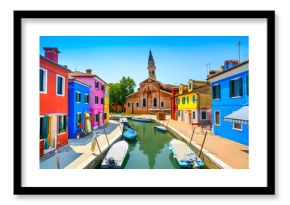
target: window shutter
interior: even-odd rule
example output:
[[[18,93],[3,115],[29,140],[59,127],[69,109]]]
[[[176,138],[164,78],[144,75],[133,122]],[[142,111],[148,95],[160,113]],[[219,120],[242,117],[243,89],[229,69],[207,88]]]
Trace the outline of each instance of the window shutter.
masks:
[[[243,96],[243,89],[242,78],[240,78],[239,81],[239,92],[240,96]]]
[[[44,91],[44,81],[43,83],[44,80],[43,75],[43,71],[44,70],[40,69],[40,91]]]
[[[47,139],[48,137],[48,121],[49,117],[48,116],[44,116],[45,117],[41,118],[40,122],[41,123],[40,125],[41,129],[40,136],[41,134],[40,139]]]
[[[217,98],[220,99],[220,85],[221,84],[217,85]]]
[[[234,85],[234,81],[229,81],[229,93],[230,97],[233,97]]]

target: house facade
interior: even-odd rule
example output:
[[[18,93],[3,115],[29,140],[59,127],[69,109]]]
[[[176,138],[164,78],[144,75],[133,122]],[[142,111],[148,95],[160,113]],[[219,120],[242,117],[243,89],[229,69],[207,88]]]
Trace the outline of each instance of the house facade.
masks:
[[[87,132],[89,132],[93,129],[91,129],[91,124],[90,120],[86,119],[89,112],[90,86],[74,79],[69,79],[68,88],[68,121],[68,126],[69,130],[68,137],[72,139],[73,139],[77,138],[78,132],[81,130],[79,129],[83,129]]]
[[[180,84],[178,94],[174,95],[177,100],[177,120],[194,125],[210,125],[211,119],[211,88],[208,82],[202,81],[198,81],[189,79],[188,85]]]
[[[105,86],[104,95],[104,118],[103,116],[104,120],[104,124],[108,124],[109,122],[110,106],[109,97],[110,91],[110,87],[106,82]]]
[[[249,144],[248,108],[249,104],[249,63],[250,62],[246,61],[239,64],[234,64],[230,66],[223,66],[221,70],[217,72],[211,73],[208,78],[212,85],[212,121],[214,133],[215,134],[234,141],[245,145]]]
[[[152,55],[151,50],[149,53],[148,66],[147,68],[148,72],[148,78],[141,82],[137,91],[127,96],[126,95],[126,99],[125,106],[127,114],[152,114],[161,111],[169,113],[171,112],[171,106],[172,88],[177,86],[168,84],[164,84],[157,80],[156,73],[156,69],[155,62]]]
[[[90,114],[94,119],[91,121],[93,129],[97,129],[98,127],[102,127],[104,124],[104,101],[105,86],[106,82],[104,81],[96,75],[92,73],[92,69],[87,69],[85,73],[77,71],[70,74],[70,76],[77,80],[78,81],[82,82],[90,86],[90,98],[89,100]]]
[[[45,153],[57,148],[60,148],[68,143],[68,128],[67,124],[68,116],[68,73],[71,71],[65,66],[58,64],[58,56],[59,52],[58,48],[44,48],[45,56],[40,55],[39,82],[40,104],[40,156],[43,156]]]

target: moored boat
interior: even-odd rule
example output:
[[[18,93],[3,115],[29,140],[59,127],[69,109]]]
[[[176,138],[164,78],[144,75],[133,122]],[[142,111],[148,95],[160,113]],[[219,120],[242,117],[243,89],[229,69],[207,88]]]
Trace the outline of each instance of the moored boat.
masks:
[[[155,126],[155,128],[161,131],[167,131],[167,128],[163,126]]]
[[[151,122],[151,119],[147,118],[131,117],[133,118],[130,118],[134,121],[141,122]]]
[[[128,144],[126,141],[122,140],[112,145],[101,164],[101,168],[108,169],[119,169],[121,168],[128,151]]]
[[[188,145],[181,141],[176,139],[172,139],[169,144],[169,148],[171,152],[172,152],[174,157],[177,161],[180,167],[183,168],[202,168],[204,165],[203,161],[198,157]]]
[[[119,119],[119,122],[124,125],[128,125],[128,119],[125,117],[123,117]]]
[[[129,126],[125,126],[124,128],[124,132],[123,133],[124,139],[129,140],[127,141],[135,140],[137,136],[137,132],[130,127]]]

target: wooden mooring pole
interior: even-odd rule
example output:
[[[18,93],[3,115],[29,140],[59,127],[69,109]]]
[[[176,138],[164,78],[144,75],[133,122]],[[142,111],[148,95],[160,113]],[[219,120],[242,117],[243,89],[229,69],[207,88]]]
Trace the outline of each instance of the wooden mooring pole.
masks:
[[[195,129],[195,128],[194,126],[192,133],[191,140],[190,138],[189,147],[191,145],[192,139],[194,135]]]
[[[202,145],[200,150],[199,157],[201,157],[201,155],[204,145],[206,139],[207,133],[207,131],[206,131],[203,141]]]
[[[105,128],[104,126],[104,131],[108,144],[109,147],[110,145],[107,135]]]

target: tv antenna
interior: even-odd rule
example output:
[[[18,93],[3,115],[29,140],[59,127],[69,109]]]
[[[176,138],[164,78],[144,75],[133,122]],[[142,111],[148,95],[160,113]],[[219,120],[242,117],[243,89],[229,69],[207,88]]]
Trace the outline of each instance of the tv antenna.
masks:
[[[239,61],[238,61],[240,64],[240,51],[242,43],[242,42],[243,41],[239,40],[236,45],[238,47],[239,53]]]

